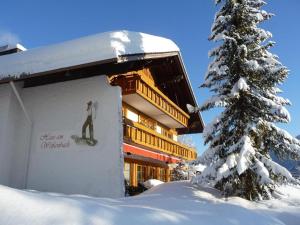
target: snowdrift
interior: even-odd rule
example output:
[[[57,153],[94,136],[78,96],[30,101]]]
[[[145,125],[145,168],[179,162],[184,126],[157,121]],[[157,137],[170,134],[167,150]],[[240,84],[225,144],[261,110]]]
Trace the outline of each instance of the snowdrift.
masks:
[[[281,191],[286,194],[282,199],[265,201],[259,203],[251,202],[237,197],[225,199],[221,197],[219,192],[213,189],[202,187],[201,188],[192,186],[189,182],[175,182],[162,184],[152,188],[139,196],[118,199],[96,198],[85,196],[74,195],[70,196],[52,193],[44,193],[32,191],[23,191],[1,186],[0,187],[0,225],[59,225],[65,224],[80,225],[128,225],[141,224],[145,225],[152,224],[200,225],[239,224],[248,225],[252,224],[259,225],[280,225],[284,224],[293,225],[299,224],[300,218],[300,188],[294,187],[282,187]]]

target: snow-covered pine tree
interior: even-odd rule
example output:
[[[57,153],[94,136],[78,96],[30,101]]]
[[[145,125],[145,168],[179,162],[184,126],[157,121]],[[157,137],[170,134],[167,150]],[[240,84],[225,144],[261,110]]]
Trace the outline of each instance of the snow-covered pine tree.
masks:
[[[199,160],[201,163],[205,163],[207,167],[195,181],[215,186],[227,195],[237,195],[251,200],[271,198],[277,184],[295,181],[290,173],[284,168],[272,161],[269,153],[272,149],[279,158],[285,158],[300,159],[300,142],[274,124],[281,122],[286,123],[290,121],[290,115],[284,106],[289,105],[289,101],[277,95],[280,91],[277,86],[285,80],[289,72],[279,61],[278,57],[268,51],[275,43],[268,41],[272,34],[257,26],[262,22],[270,19],[272,15],[261,9],[266,3],[261,0],[216,0],[216,4],[220,4],[220,9],[215,18],[210,39],[221,44],[208,54],[214,58],[209,66],[203,87],[209,88],[214,95],[202,105],[201,110],[206,110],[216,107],[222,107],[222,113],[210,124],[206,126],[204,133],[205,143],[210,145]]]

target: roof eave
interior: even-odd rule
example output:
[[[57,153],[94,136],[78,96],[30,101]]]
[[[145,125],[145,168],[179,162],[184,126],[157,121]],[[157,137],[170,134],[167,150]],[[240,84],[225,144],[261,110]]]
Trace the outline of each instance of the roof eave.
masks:
[[[181,64],[182,70],[183,68],[184,75],[188,85],[188,87],[192,95],[192,97],[194,101],[195,107],[198,107],[198,103],[192,87],[191,82],[188,76],[186,68],[184,63],[180,52],[178,52],[178,57]],[[205,123],[202,117],[201,112],[198,112],[198,115],[200,119],[203,130],[205,126]]]
[[[45,71],[36,73],[20,75],[21,76],[7,76],[0,79],[0,84],[8,83],[11,81],[23,81],[27,79],[33,78],[55,73],[71,70],[83,67],[87,67],[91,66],[104,64],[109,63],[118,63],[118,58],[112,58],[110,59],[109,59],[83,64],[67,67],[59,68],[52,70]]]

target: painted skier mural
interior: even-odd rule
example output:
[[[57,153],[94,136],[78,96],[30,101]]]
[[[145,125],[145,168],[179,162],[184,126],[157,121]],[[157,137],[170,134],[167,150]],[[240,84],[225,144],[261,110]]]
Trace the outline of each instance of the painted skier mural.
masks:
[[[94,127],[93,122],[96,118],[97,102],[95,101],[89,101],[88,103],[87,101],[86,114],[86,118],[82,126],[82,129],[81,136],[76,135],[72,135],[71,137],[74,141],[77,144],[81,144],[85,145],[94,146],[96,145],[98,141],[94,138]]]

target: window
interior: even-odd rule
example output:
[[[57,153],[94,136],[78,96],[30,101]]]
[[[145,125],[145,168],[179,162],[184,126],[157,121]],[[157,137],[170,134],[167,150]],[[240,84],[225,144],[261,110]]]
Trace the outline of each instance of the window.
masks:
[[[157,125],[156,128],[156,132],[157,132],[161,134],[162,134],[162,128],[161,127]]]
[[[167,180],[165,179],[166,177],[166,170],[164,168],[160,168],[160,175],[159,180],[163,181]]]
[[[178,141],[178,136],[177,135],[173,135],[173,139],[174,141]]]
[[[125,180],[129,185],[130,183],[130,164],[125,162],[124,165],[124,176]]]
[[[146,171],[146,167],[144,166],[138,165],[137,168],[137,182],[139,183],[143,183],[145,180]]]
[[[149,167],[149,170],[148,179],[156,179],[156,168],[154,167]]]
[[[134,122],[138,122],[139,121],[138,117],[139,118],[138,114],[135,113],[127,109],[126,115],[126,119],[127,118],[132,121]]]

